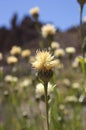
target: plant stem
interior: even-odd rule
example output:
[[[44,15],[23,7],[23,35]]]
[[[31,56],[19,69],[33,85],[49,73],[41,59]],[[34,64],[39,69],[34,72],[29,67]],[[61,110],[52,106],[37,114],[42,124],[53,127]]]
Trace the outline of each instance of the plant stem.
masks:
[[[82,19],[83,7],[85,5],[80,5],[80,35],[81,41],[80,39],[81,44],[81,48],[82,54],[83,59],[85,59],[85,50],[83,40],[83,36],[82,23]],[[83,68],[84,70],[83,71],[85,75],[85,79],[86,77],[86,71],[85,66],[85,62],[83,62]]]
[[[48,90],[47,92],[48,88],[48,82],[45,82],[44,84],[45,96],[46,109],[46,118],[47,126],[47,130],[49,130],[49,124],[48,111]]]
[[[80,5],[80,40],[82,52],[83,59],[85,57],[83,45],[83,38],[82,25],[82,17],[83,9],[83,5]]]

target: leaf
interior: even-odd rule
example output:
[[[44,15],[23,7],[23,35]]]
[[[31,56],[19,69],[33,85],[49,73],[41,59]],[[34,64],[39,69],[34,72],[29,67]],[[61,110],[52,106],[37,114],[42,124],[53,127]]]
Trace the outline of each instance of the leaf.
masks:
[[[81,65],[82,71],[85,75],[86,74],[86,70],[85,63],[85,59],[83,57],[79,57],[79,61]]]

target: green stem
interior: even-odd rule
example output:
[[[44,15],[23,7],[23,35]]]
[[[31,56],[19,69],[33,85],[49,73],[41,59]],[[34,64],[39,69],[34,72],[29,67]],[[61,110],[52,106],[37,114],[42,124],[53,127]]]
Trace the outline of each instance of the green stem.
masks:
[[[80,5],[80,35],[81,41],[80,39],[81,44],[81,48],[83,60],[85,57],[84,44],[83,41],[83,36],[82,23],[82,19],[83,7],[85,5]],[[85,75],[85,79],[86,77],[86,72],[85,65],[85,61],[83,64],[83,68],[84,70],[83,71]]]
[[[47,130],[49,130],[49,124],[48,111],[48,90],[47,92],[48,88],[48,82],[45,82],[44,84],[45,96],[46,109],[46,116],[47,126]]]
[[[83,9],[83,5],[80,5],[80,39],[82,52],[83,59],[85,57],[83,45],[83,38],[82,25],[82,17]]]

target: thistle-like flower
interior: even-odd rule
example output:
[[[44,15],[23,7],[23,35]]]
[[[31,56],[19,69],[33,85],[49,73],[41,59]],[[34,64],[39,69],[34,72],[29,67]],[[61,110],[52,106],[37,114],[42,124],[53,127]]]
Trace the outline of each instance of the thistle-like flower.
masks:
[[[50,52],[46,51],[37,51],[37,54],[35,58],[36,58],[35,62],[32,63],[32,66],[38,71],[38,75],[41,80],[44,81],[49,81],[49,80],[52,76],[54,67],[56,66],[57,62],[58,61],[53,58],[55,57],[51,55]]]
[[[51,24],[48,24],[44,25],[41,29],[43,38],[44,37],[45,38],[51,36],[53,36],[54,35],[56,31],[55,27]]]
[[[44,86],[45,97],[46,109],[46,116],[47,130],[49,130],[49,125],[48,110],[49,110],[48,107],[48,94],[49,92],[48,87],[48,83],[52,77],[53,73],[54,66],[55,67],[57,64],[57,60],[54,59],[54,55],[53,57],[50,52],[45,50],[43,51],[37,51],[37,54],[35,58],[36,59],[32,64],[32,65],[38,72],[38,77],[42,82]]]
[[[73,47],[67,47],[65,50],[68,55],[70,61],[71,60],[72,60],[74,53],[75,55],[76,49]]]
[[[73,69],[77,69],[79,66],[79,62],[75,61],[73,61],[72,66]]]
[[[77,82],[73,82],[75,83],[72,83],[72,88],[76,90],[79,89],[77,90],[81,90],[82,89],[80,85],[81,84]]]
[[[33,7],[35,8],[31,8],[29,12],[31,16],[32,14],[33,18],[37,20],[39,15],[39,10],[40,12],[39,7]]]
[[[25,79],[21,81],[20,82],[19,84],[20,88],[26,88],[31,85],[32,82],[31,79]]]
[[[36,60],[33,64],[32,64],[35,69],[40,70],[47,71],[48,70],[52,70],[55,66],[57,62],[54,58],[55,57],[51,55],[50,52],[46,51],[37,51]]]
[[[10,56],[8,57],[7,58],[7,62],[8,64],[12,64],[12,65],[18,62],[18,59],[14,56]]]
[[[18,56],[21,52],[21,48],[18,46],[13,46],[10,52],[12,56],[13,55]]]
[[[59,48],[60,49],[55,50],[54,55],[60,59],[65,55],[65,51],[63,49]]]
[[[51,44],[51,48],[54,50],[60,47],[60,44],[57,42],[53,41]]]
[[[76,51],[74,47],[68,47],[65,49],[66,53],[70,54],[74,54]]]
[[[23,50],[21,53],[21,56],[24,58],[28,58],[30,56],[31,52],[29,49],[25,49],[27,50]]]
[[[10,83],[14,82],[12,83],[17,83],[18,82],[18,78],[15,76],[10,75],[6,75],[4,81],[5,79],[5,82]]]

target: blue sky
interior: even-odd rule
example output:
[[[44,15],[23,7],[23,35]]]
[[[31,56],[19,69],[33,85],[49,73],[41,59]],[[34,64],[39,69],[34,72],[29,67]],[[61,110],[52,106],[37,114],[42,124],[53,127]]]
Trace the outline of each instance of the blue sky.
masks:
[[[50,22],[52,23],[58,28],[62,30],[64,30],[72,26],[75,26],[79,24],[79,3],[78,5],[77,0],[0,0],[0,28],[3,24],[4,25],[8,27],[10,27],[10,21],[14,13],[17,13],[18,14],[18,18],[19,20],[17,21],[21,21],[21,20],[25,15],[29,15],[29,13],[28,13],[30,8],[37,6],[40,8],[40,21],[46,22]],[[84,8],[83,17],[86,16],[86,5]]]

